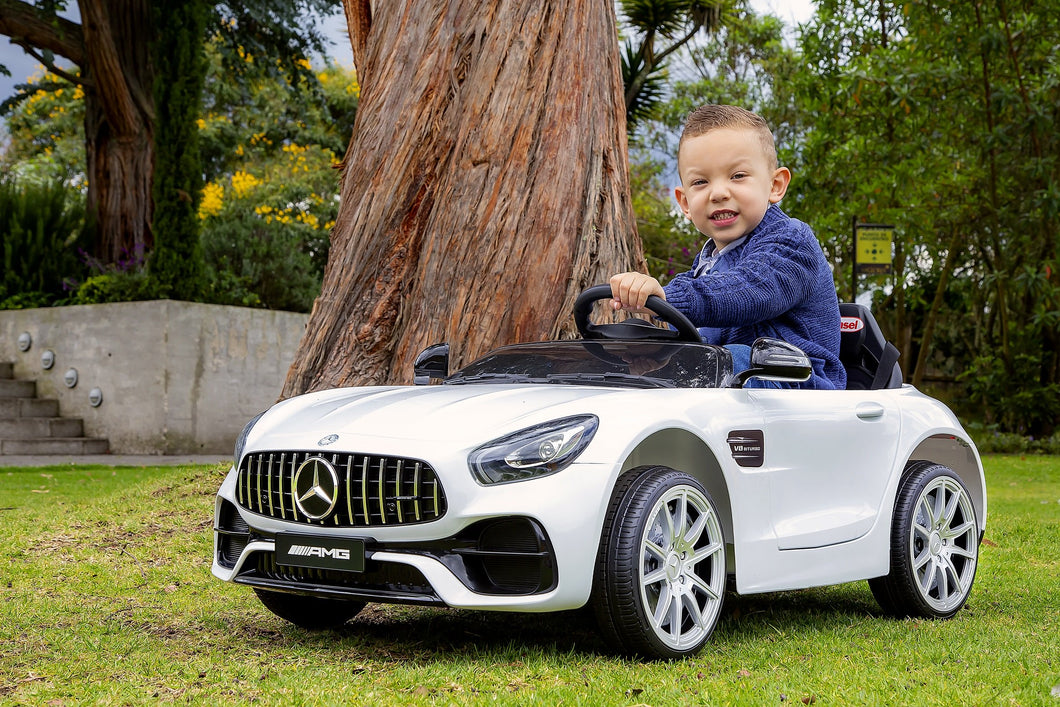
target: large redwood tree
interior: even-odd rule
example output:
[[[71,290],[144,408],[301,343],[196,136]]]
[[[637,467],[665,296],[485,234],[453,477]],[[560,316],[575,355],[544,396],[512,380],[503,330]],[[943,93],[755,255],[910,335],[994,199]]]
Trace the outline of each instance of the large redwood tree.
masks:
[[[427,344],[449,341],[455,366],[501,343],[571,334],[569,314],[578,292],[617,271],[643,265],[629,197],[625,113],[613,3],[608,0],[557,0],[549,3],[518,0],[343,0],[362,92],[353,136],[342,166],[342,198],[322,290],[282,392],[284,396],[340,385],[410,381],[414,355]]]

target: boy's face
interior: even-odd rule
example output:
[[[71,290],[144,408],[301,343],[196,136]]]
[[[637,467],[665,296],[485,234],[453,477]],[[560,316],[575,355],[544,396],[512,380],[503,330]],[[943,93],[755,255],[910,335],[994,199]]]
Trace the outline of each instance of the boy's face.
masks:
[[[769,205],[781,201],[792,175],[785,167],[776,168],[769,163],[759,135],[754,130],[739,128],[719,128],[685,140],[680,149],[679,168],[681,183],[675,190],[676,199],[685,216],[689,218],[700,232],[711,238],[719,249],[749,233],[760,223]]]

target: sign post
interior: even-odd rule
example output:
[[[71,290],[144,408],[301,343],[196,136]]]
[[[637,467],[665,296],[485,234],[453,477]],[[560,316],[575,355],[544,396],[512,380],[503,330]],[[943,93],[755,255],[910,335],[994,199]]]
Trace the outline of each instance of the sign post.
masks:
[[[853,234],[852,301],[856,300],[857,292],[857,275],[862,274],[888,274],[892,272],[894,225],[858,223],[856,215],[852,220]]]

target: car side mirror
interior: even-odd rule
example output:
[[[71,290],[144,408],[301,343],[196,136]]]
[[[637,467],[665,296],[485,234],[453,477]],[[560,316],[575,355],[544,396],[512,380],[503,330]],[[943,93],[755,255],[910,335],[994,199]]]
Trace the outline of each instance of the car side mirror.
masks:
[[[734,387],[742,387],[746,381],[753,377],[782,382],[802,382],[808,380],[812,373],[812,366],[808,357],[800,348],[783,341],[764,337],[756,340],[751,348],[750,368],[737,374]]]
[[[449,375],[449,356],[450,350],[447,342],[426,347],[417,357],[414,363],[414,384],[419,385],[428,385],[435,381],[440,381]]]

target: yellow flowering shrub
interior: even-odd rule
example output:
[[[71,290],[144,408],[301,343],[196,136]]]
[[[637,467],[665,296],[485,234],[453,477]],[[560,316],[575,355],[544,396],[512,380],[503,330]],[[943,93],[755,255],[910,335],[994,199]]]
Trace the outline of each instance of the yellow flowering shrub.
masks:
[[[221,211],[224,201],[224,187],[220,184],[213,182],[206,184],[202,191],[202,194],[198,210],[198,215],[200,219],[205,219],[212,216],[217,216]]]

